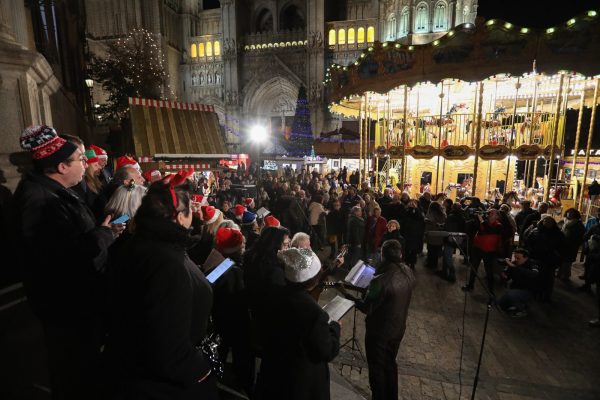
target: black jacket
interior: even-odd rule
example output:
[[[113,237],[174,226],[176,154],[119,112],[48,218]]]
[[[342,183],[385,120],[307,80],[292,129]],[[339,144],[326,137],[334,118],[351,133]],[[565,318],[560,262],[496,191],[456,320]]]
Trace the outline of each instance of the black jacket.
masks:
[[[332,210],[327,214],[326,219],[327,235],[339,235],[343,234],[345,230],[345,226],[343,214],[341,209],[339,210]]]
[[[424,217],[419,208],[411,208],[407,208],[403,218],[400,222],[401,228],[401,233],[406,242],[406,250],[413,252],[420,252],[423,246],[423,239],[425,228],[425,222]]]
[[[543,224],[540,220],[537,225],[525,239],[525,248],[530,252],[530,257],[538,261],[540,267],[555,267],[560,265],[564,240],[564,236],[561,231],[557,227],[549,229],[543,226]]]
[[[212,289],[198,266],[187,257],[186,248],[191,245],[188,230],[172,222],[160,219],[137,220],[136,232],[115,263],[110,265],[109,332],[105,349],[107,372],[110,378],[111,387],[126,398],[179,399],[214,398],[210,396],[215,390],[210,379],[202,383],[196,382],[208,373],[209,366],[201,351],[196,348],[205,336],[212,305]],[[153,396],[147,397],[150,392]]]
[[[351,246],[355,246],[362,245],[365,237],[365,221],[361,218],[351,215],[349,218],[346,231],[346,238],[345,243]]]
[[[261,399],[285,400],[325,400],[330,398],[330,388],[328,363],[338,355],[340,328],[336,322],[328,323],[329,316],[305,290],[291,287],[287,287],[275,294],[270,303],[266,328],[266,342],[258,386]]]
[[[527,260],[524,264],[511,267],[507,266],[503,271],[507,278],[507,279],[511,281],[510,285],[510,289],[516,289],[533,291],[538,288],[538,281],[539,271],[537,266],[531,260]]]
[[[85,204],[73,191],[44,175],[32,173],[26,175],[19,184],[15,193],[15,203],[18,209],[18,221],[21,262],[28,299],[35,313],[45,322],[75,324],[79,318],[92,318],[98,315],[104,301],[104,283],[103,275],[108,254],[108,248],[114,240],[111,230],[105,227],[97,227],[93,214]]]

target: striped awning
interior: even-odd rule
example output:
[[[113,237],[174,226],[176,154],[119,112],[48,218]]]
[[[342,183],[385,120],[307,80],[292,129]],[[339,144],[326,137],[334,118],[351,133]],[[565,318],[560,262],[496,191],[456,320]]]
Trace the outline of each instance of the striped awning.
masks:
[[[135,153],[140,155],[169,154],[223,154],[227,152],[222,135],[218,117],[212,105],[189,103],[183,103],[172,101],[135,98],[129,98],[130,112]]]
[[[177,170],[186,169],[203,170],[210,169],[211,165],[207,163],[191,163],[187,164],[165,164],[165,169],[168,170]]]

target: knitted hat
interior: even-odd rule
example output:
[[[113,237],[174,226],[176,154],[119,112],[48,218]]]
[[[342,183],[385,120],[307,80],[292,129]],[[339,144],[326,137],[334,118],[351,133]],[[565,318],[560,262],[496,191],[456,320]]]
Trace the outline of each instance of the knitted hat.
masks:
[[[284,276],[289,281],[299,283],[305,282],[317,275],[321,269],[321,265],[320,261],[314,252],[309,249],[305,249],[289,248],[291,249],[283,250],[278,252],[278,257],[284,264]]]
[[[85,155],[87,159],[87,164],[99,163],[98,162],[99,160],[94,150],[93,149],[89,149],[85,151]]]
[[[243,214],[248,210],[242,205],[239,204],[234,207],[234,214],[236,218],[241,220],[243,216]]]
[[[54,128],[44,125],[36,125],[26,128],[22,133],[20,139],[21,149],[32,152],[34,164],[39,167],[44,168],[51,167],[68,159],[77,149],[77,145],[60,138]]]
[[[204,223],[209,224],[215,222],[221,214],[221,211],[212,206],[207,205],[209,206],[203,206],[201,207]]]
[[[97,157],[101,159],[107,159],[108,157],[107,153],[105,150],[98,146],[92,144],[92,145],[89,146],[89,148],[95,151]]]
[[[279,227],[281,226],[280,221],[273,216],[272,215],[269,215],[264,219],[264,223],[266,227]]]
[[[129,156],[122,156],[117,158],[117,163],[116,168],[117,170],[127,165],[131,165],[135,168],[141,171],[140,165],[138,164],[136,160]]]
[[[146,181],[150,182],[151,183],[162,179],[162,176],[159,170],[153,169],[154,170],[149,170],[144,172],[142,175]]]
[[[245,206],[248,207],[253,207],[254,203],[254,199],[252,198],[245,198],[244,201]]]
[[[243,214],[242,219],[242,224],[251,224],[255,221],[256,221],[257,216],[256,214],[249,211],[245,211]]]
[[[234,253],[240,250],[243,244],[244,238],[240,230],[235,229],[222,227],[218,229],[216,234],[215,241],[215,246],[216,250],[225,255]]]

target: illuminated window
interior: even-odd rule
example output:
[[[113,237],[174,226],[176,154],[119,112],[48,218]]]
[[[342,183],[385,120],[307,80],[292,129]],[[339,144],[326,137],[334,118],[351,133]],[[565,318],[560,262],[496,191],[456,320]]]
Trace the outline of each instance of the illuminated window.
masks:
[[[197,56],[197,48],[196,44],[192,44],[191,47],[191,56],[192,58],[196,58]]]
[[[329,45],[335,45],[336,43],[336,33],[335,29],[331,29],[329,32],[329,40],[328,38]]]
[[[415,32],[427,32],[428,28],[428,7],[426,3],[420,3],[417,7],[415,22]]]
[[[393,14],[388,17],[387,34],[387,40],[391,40],[395,39],[397,27],[396,26],[396,18],[394,14]]]
[[[348,44],[354,44],[355,42],[355,30],[354,28],[350,28],[349,30],[348,28],[348,35],[347,40],[348,38]]]
[[[200,43],[198,46],[198,51],[199,57],[205,57],[205,47],[204,43]]]
[[[214,55],[216,56],[220,56],[220,41],[215,41],[214,44]]]
[[[346,34],[345,29],[339,29],[338,32],[338,43],[339,45],[343,45],[346,44]]]
[[[207,57],[212,57],[213,55],[213,53],[212,42],[207,42],[206,45],[206,53]]]
[[[359,27],[357,33],[357,43],[359,43],[360,44],[365,42],[365,31],[363,27]]]
[[[374,42],[375,40],[375,28],[371,26],[367,28],[367,42],[370,43]]]
[[[446,23],[447,19],[446,4],[445,2],[438,2],[435,7],[434,14],[434,30],[439,31],[445,31],[447,28]]]
[[[409,12],[407,7],[405,7],[402,12],[401,16],[400,25],[400,36],[405,36],[408,34],[409,20]]]

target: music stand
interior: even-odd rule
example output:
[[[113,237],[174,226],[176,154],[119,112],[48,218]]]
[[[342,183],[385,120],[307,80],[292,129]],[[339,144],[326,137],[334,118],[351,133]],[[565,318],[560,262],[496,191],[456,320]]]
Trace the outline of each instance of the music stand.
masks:
[[[366,365],[366,358],[362,350],[359,342],[357,338],[357,328],[356,324],[357,316],[357,309],[355,306],[353,311],[352,336],[340,345],[340,354],[343,349],[347,349],[350,358],[346,360],[341,356],[340,366],[340,373],[342,373],[343,368],[345,365],[349,366],[351,372],[355,367],[362,375],[362,370]],[[350,290],[354,290],[357,297],[361,295],[361,290],[357,287],[349,287]]]

